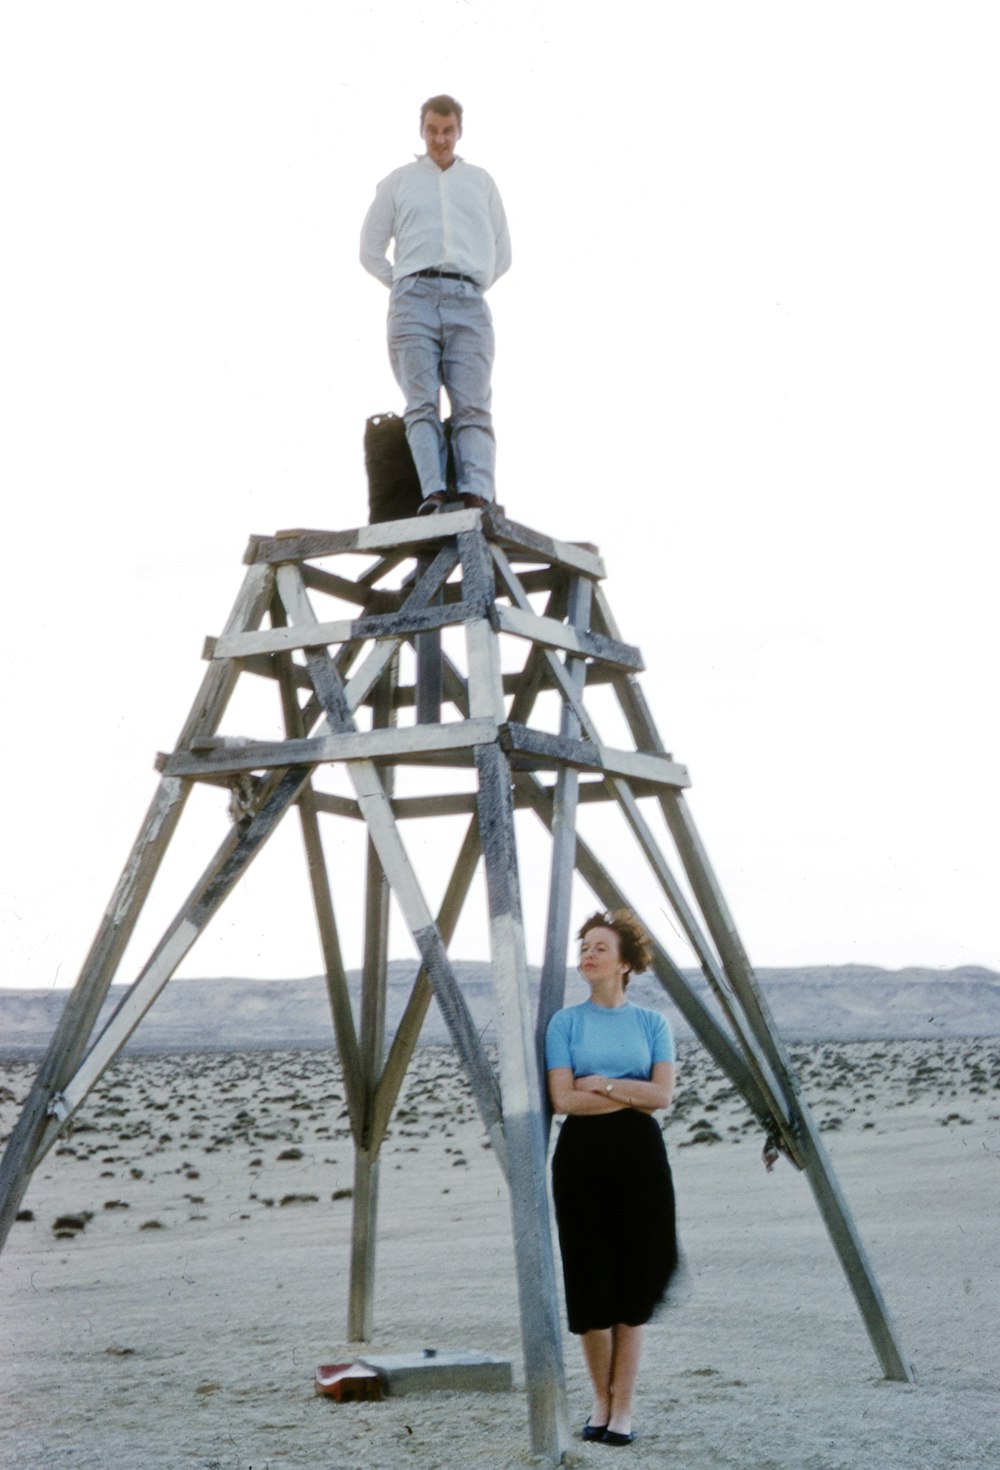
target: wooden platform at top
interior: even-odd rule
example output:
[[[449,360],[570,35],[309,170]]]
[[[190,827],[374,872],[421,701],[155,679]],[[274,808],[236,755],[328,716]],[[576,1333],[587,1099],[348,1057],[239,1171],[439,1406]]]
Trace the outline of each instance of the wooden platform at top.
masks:
[[[507,554],[520,561],[542,561],[599,581],[607,575],[603,561],[594,544],[559,541],[509,519],[496,507],[481,509],[458,509],[393,521],[386,521],[348,530],[295,529],[279,531],[274,536],[251,536],[244,558],[245,564],[298,562],[344,553],[379,555],[399,550],[431,550],[443,540],[481,527],[487,538],[502,546]]]

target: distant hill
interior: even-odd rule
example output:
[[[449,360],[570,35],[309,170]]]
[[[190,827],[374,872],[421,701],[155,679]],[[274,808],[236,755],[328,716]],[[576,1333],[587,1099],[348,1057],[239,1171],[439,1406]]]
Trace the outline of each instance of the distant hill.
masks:
[[[858,965],[758,970],[758,976],[782,1037],[788,1040],[860,1040],[1000,1036],[1000,973],[976,967],[941,970],[910,968],[894,971]],[[132,1052],[225,1051],[329,1046],[333,1037],[329,1005],[322,977],[293,980],[196,979],[171,981],[128,1044]],[[28,1055],[44,1051],[66,999],[67,991],[0,990],[0,1056]],[[455,968],[478,1029],[490,1040],[495,1007],[488,963],[458,961]],[[387,1003],[387,1028],[391,1035],[403,1011],[416,966],[409,961],[395,961],[390,964]],[[637,1002],[666,1011],[680,1039],[691,1034],[654,978],[643,976],[632,983],[631,996]],[[446,1044],[449,1038],[436,1005],[431,1005],[421,1037],[422,1044]],[[586,990],[574,973],[566,986],[569,1004],[585,998]],[[711,1007],[717,1006],[699,972],[686,972]],[[102,1013],[102,1022],[109,1017],[125,991],[115,986]],[[355,1003],[360,995],[360,976],[354,971],[349,978]],[[532,969],[531,982],[537,988],[539,971]]]

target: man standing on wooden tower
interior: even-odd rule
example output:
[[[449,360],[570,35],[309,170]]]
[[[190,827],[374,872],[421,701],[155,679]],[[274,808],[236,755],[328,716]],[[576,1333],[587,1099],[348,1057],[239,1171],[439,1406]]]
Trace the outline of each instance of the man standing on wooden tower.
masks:
[[[501,198],[491,175],[455,154],[462,131],[462,107],[452,96],[438,95],[422,104],[419,124],[426,152],[381,180],[364,222],[361,239],[361,263],[390,289],[388,341],[391,366],[406,400],[404,416],[407,439],[418,474],[423,498],[419,514],[432,513],[445,503],[447,450],[440,412],[440,388],[446,388],[451,408],[451,438],[459,497],[467,507],[481,507],[495,500],[495,443],[491,412],[491,380],[494,352],[493,320],[483,294],[510,267],[512,250]],[[388,246],[395,239],[393,264],[387,260]]]

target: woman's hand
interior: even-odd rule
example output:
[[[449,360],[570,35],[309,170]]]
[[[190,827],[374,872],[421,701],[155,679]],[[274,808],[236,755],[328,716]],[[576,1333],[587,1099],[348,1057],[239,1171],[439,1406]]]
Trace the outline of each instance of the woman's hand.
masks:
[[[612,1100],[604,1091],[608,1079],[596,1077],[574,1079],[571,1068],[555,1068],[548,1071],[548,1088],[553,1111],[558,1114],[593,1115],[618,1111],[625,1104]],[[594,1087],[583,1087],[586,1082],[602,1084]]]
[[[600,1075],[594,1074],[575,1079],[574,1086],[577,1090],[596,1093],[607,1093],[609,1078]]]
[[[596,1074],[574,1078],[570,1068],[551,1068],[548,1073],[549,1094],[554,1112],[558,1114],[590,1114],[614,1112],[624,1108],[650,1113],[669,1107],[674,1091],[674,1064],[665,1062],[654,1063],[649,1080],[627,1079],[612,1079]],[[612,1090],[607,1092],[610,1081]]]
[[[674,1079],[674,1066],[669,1063],[656,1063],[652,1069],[649,1080],[643,1081],[631,1078],[614,1078],[593,1074],[577,1078],[574,1083],[575,1090],[605,1097],[609,1101],[642,1111],[651,1112],[668,1107],[672,1099]]]

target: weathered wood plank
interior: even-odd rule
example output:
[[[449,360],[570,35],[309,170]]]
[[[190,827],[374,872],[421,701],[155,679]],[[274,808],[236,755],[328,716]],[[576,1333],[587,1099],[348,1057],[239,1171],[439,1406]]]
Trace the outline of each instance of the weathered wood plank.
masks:
[[[229,746],[197,754],[182,751],[170,756],[159,756],[162,771],[167,775],[193,777],[211,773],[263,770],[295,764],[310,764],[382,760],[400,763],[418,763],[425,756],[445,756],[471,750],[478,744],[494,740],[496,736],[492,723],[484,720],[470,720],[441,725],[307,737],[300,740],[249,742],[242,746]]]
[[[162,778],[74,986],[58,1021],[48,1049],[0,1161],[0,1249],[5,1240],[36,1166],[59,1129],[52,1129],[48,1110],[56,1093],[63,1087],[82,1057],[134,928],[181,816],[192,785],[172,778]],[[218,726],[236,682],[236,671],[225,666],[208,668],[179,738],[182,743]],[[227,631],[252,626],[262,618],[271,598],[273,574],[262,567],[248,570],[227,623]]]
[[[517,573],[520,583],[526,593],[551,593],[557,589],[565,590],[567,573],[561,568],[554,566],[545,569],[527,568]],[[499,549],[494,542],[493,549]]]
[[[344,1084],[348,1111],[354,1135],[359,1138],[363,1129],[362,1090],[359,1062],[359,1051],[329,881],[319,828],[315,796],[308,783],[297,801],[324,964],[324,975]]]
[[[453,543],[439,549],[427,565],[422,560],[416,569],[402,611],[415,613],[429,606],[440,592],[458,561],[458,552]],[[366,700],[398,652],[401,640],[382,640],[369,653],[360,667],[347,683],[346,691],[349,707],[353,713]],[[342,677],[344,670],[338,659],[336,666]],[[394,695],[394,699],[398,706],[398,696]]]
[[[622,643],[597,633],[581,633],[551,619],[514,607],[508,607],[498,604],[496,608],[497,623],[501,632],[529,640],[544,646],[586,657],[628,672],[641,671],[644,667],[640,651],[636,647]]]
[[[374,1299],[379,1185],[379,1157],[370,1149],[359,1143],[354,1150],[351,1251],[348,1299],[347,1336],[350,1341],[371,1341],[374,1329]]]
[[[836,1177],[765,998],[758,985],[692,819],[678,793],[669,802],[664,801],[666,819],[731,984],[757,1040],[771,1062],[786,1092],[796,1128],[797,1156],[805,1155],[806,1173],[825,1224],[886,1378],[911,1382],[912,1373]]]
[[[494,633],[493,620],[495,615],[493,566],[482,534],[465,533],[457,539],[463,574],[463,586],[468,603],[476,612],[465,624],[468,676],[469,715],[472,719],[481,718],[491,722],[495,731],[504,714],[499,643]]]
[[[563,729],[565,735],[570,728],[574,737],[579,737],[581,733],[596,746],[600,746],[599,734],[583,702],[583,690],[586,679],[586,662],[582,659],[574,659],[572,665],[577,671],[577,677],[572,676],[570,664],[564,665],[552,649],[543,649],[543,656],[549,677],[560,691],[564,701],[564,711],[568,708],[572,713],[570,724]],[[531,604],[517,576],[501,549],[495,546],[492,550],[494,562],[501,581],[518,609],[533,615]],[[586,620],[568,620],[569,630],[579,638],[587,636],[589,619],[589,597],[588,593]],[[574,587],[592,586],[587,579],[575,578]]]
[[[416,668],[416,716],[418,724],[438,724],[441,719],[442,691],[442,654],[441,631],[437,629],[419,633],[415,640]],[[435,598],[438,605],[443,605],[445,600],[440,589]],[[457,606],[469,606],[464,598]]]
[[[418,517],[375,524],[350,530],[324,532],[316,531],[289,538],[265,537],[251,538],[247,553],[247,560],[272,564],[300,562],[348,552],[368,554],[386,551],[393,553],[400,559],[409,549],[430,545],[478,525],[480,511],[466,509],[439,513],[432,517]]]
[[[363,820],[360,809],[355,799],[321,791],[311,788],[313,804],[317,812],[357,821]]]
[[[270,796],[240,835],[230,832],[137,977],[74,1074],[62,1090],[60,1101],[64,1117],[71,1117],[130,1036],[230,892],[274,831],[309,779],[308,767],[297,767],[283,772],[276,778]]]
[[[587,688],[613,683],[619,676],[616,670],[599,665],[592,664],[588,666]],[[505,696],[516,695],[520,689],[524,675],[520,672],[505,673],[503,679]],[[541,667],[538,678],[538,692],[560,687],[560,683],[547,667]]]
[[[362,1135],[355,1159],[348,1327],[349,1340],[370,1340],[373,1330],[379,1164],[378,1147],[373,1138],[375,1096],[382,1068],[384,1050],[389,921],[389,886],[373,841],[367,842],[361,1006],[361,1058],[364,1092],[364,1115]],[[374,725],[381,728],[389,725],[393,718],[392,682],[394,670],[390,667],[379,684],[374,712]],[[393,771],[388,770],[382,779],[387,796],[392,796]]]
[[[463,718],[469,718],[469,696],[467,682],[448,655],[444,654],[442,660],[443,694]]]
[[[497,1001],[496,1018],[512,1221],[533,1452],[557,1464],[569,1441],[559,1318],[546,1186],[546,1134],[542,1118],[542,1086],[534,1046],[509,765],[497,741],[477,748],[478,826],[486,873],[493,977]],[[458,538],[466,597],[481,606],[482,616],[466,624],[470,716],[493,720],[499,728],[505,713],[498,640],[491,625],[496,613],[493,564],[482,537],[465,535]]]
[[[484,531],[490,540],[501,544],[510,551],[595,579],[602,579],[606,574],[604,564],[596,549],[585,543],[572,543],[555,540],[508,519],[494,508],[483,515]]]
[[[396,1031],[376,1093],[373,1111],[372,1141],[374,1146],[380,1148],[434,991],[422,966],[417,975]],[[467,830],[437,917],[437,925],[445,946],[450,943],[474,876],[480,852],[478,825],[472,821]]]
[[[372,1109],[375,1091],[382,1068],[385,1039],[386,982],[388,948],[390,888],[374,840],[367,842],[361,1011],[362,1019],[362,1063],[366,1089],[365,1145],[370,1147],[372,1135]],[[392,691],[395,670],[390,667],[380,684],[374,714],[374,728],[390,728],[394,722]],[[394,771],[390,768],[380,775],[382,788],[390,803],[394,787]]]
[[[420,797],[392,799],[392,809],[398,821],[439,816],[472,814],[477,807],[474,793],[447,793]],[[580,781],[576,798],[580,804],[609,803],[615,798],[602,778],[596,781]],[[343,799],[344,807],[320,807],[321,810],[329,809],[339,815],[359,816],[356,805],[350,805]],[[523,792],[514,790],[515,805],[519,808],[530,808],[532,804]],[[550,799],[554,797],[555,787],[538,783]],[[637,790],[637,794],[646,796],[655,795],[655,790]],[[328,799],[318,792],[315,799],[320,803]]]
[[[278,677],[271,655],[259,655],[239,660],[238,672],[243,672],[261,678],[276,681]],[[297,687],[306,689],[310,688],[305,670],[299,665],[293,665],[293,682]],[[210,640],[206,640],[207,647]]]
[[[216,670],[209,668],[205,673],[201,687],[177,740],[177,748],[183,748],[197,735],[210,733],[217,729],[236,685],[239,670]],[[259,568],[248,570],[242,587],[220,637],[250,630],[258,626],[271,600],[273,588],[273,572]]]
[[[297,802],[309,878],[324,964],[324,975],[353,1136],[356,1143],[362,1139],[364,1125],[364,1086],[360,1052],[333,904],[328,871],[318,821],[318,805],[310,782],[303,787]],[[276,661],[282,679],[280,685],[285,728],[291,738],[302,738],[302,714],[289,675],[293,666],[290,656],[282,655]],[[279,601],[271,615],[277,620],[285,615]]]
[[[651,869],[701,964],[702,970],[742,1049],[744,1057],[779,1128],[790,1158],[801,1168],[804,1162],[799,1148],[797,1119],[780,1076],[776,1076],[768,1051],[760,1046],[728,979],[699,925],[627,783],[615,779],[611,784],[624,815]]]
[[[601,771],[609,776],[634,777],[659,787],[674,788],[690,785],[686,767],[662,757],[639,752],[622,751],[608,746],[595,747],[591,742],[534,730],[509,721],[501,729],[501,739],[505,749],[520,754],[533,756],[543,763],[552,765],[567,764],[582,770]]]
[[[464,1063],[480,1113],[498,1158],[506,1157],[501,1104],[497,1081],[452,968],[445,947],[403,845],[391,809],[391,805],[374,762],[360,760],[347,766],[359,805],[396,900],[413,937],[454,1044]],[[315,690],[331,729],[353,733],[353,719],[332,659],[324,648],[310,648],[306,656]],[[295,568],[286,566],[278,572],[278,586],[289,617],[304,621],[312,620],[307,595]],[[364,737],[366,741],[396,733],[378,731]]]
[[[661,809],[729,982],[758,1041],[791,1098],[795,1095],[796,1083],[794,1073],[737,932],[736,926],[689,812],[678,791],[663,790],[659,795]],[[663,752],[664,746],[638,681],[624,676],[615,686],[621,708],[634,739],[644,751]],[[614,627],[610,610],[599,597],[600,615],[605,624]]]
[[[372,594],[369,587],[325,569],[314,566],[309,563],[303,563],[302,568],[303,579],[307,588],[362,606],[367,606],[371,602]]]
[[[474,610],[469,616],[489,617],[495,598],[495,578],[489,549],[479,527],[475,531],[465,532],[457,537],[457,546],[462,567],[463,601]]]
[[[545,1036],[551,1018],[564,1004],[571,904],[576,851],[576,823],[579,793],[579,772],[566,765],[557,774],[552,810],[552,847],[545,943],[535,1035],[536,1052],[540,1074],[545,1072]],[[580,706],[586,679],[586,663],[583,659],[568,658],[565,670],[569,697],[561,712],[560,734],[565,739],[576,740],[581,732]],[[593,584],[587,579],[576,577],[569,586],[567,620],[578,631],[588,628]],[[546,1126],[551,1118],[547,1094],[542,1090],[542,1113]]]
[[[278,627],[245,634],[238,634],[206,641],[212,659],[239,659],[266,653],[270,654],[308,647],[386,639],[397,639],[448,626],[460,625],[476,614],[475,607],[463,603],[450,606],[432,606],[412,611],[406,606],[397,613],[289,627]]]
[[[401,564],[409,559],[411,554],[407,548],[401,546],[392,549],[379,556],[365,571],[356,577],[357,585],[369,588],[373,593],[378,591],[377,584],[392,571]]]
[[[535,703],[551,677],[549,661],[549,651],[538,645],[531,645],[521,673],[516,676],[516,687],[508,709],[507,720],[516,723],[526,724],[534,709]],[[560,621],[565,615],[567,603],[567,588],[565,581],[547,599],[544,615]],[[503,692],[505,696],[510,692],[504,679]]]
[[[820,1213],[857,1304],[885,1378],[901,1382],[914,1382],[914,1376],[860,1237],[811,1113],[806,1108],[802,1121],[801,1145],[806,1157],[805,1174],[817,1203]]]
[[[528,984],[509,766],[497,743],[477,749],[479,781],[479,827],[487,878],[493,974],[497,998],[496,1022],[507,1147],[512,1221],[533,1452],[558,1463],[569,1442],[558,1302],[546,1186],[546,1138],[542,1113],[542,1084],[537,1061]]]
[[[440,817],[454,815],[471,815],[476,810],[476,798],[474,792],[452,793],[419,797],[393,798],[391,805],[396,820],[410,820],[419,818]]]

